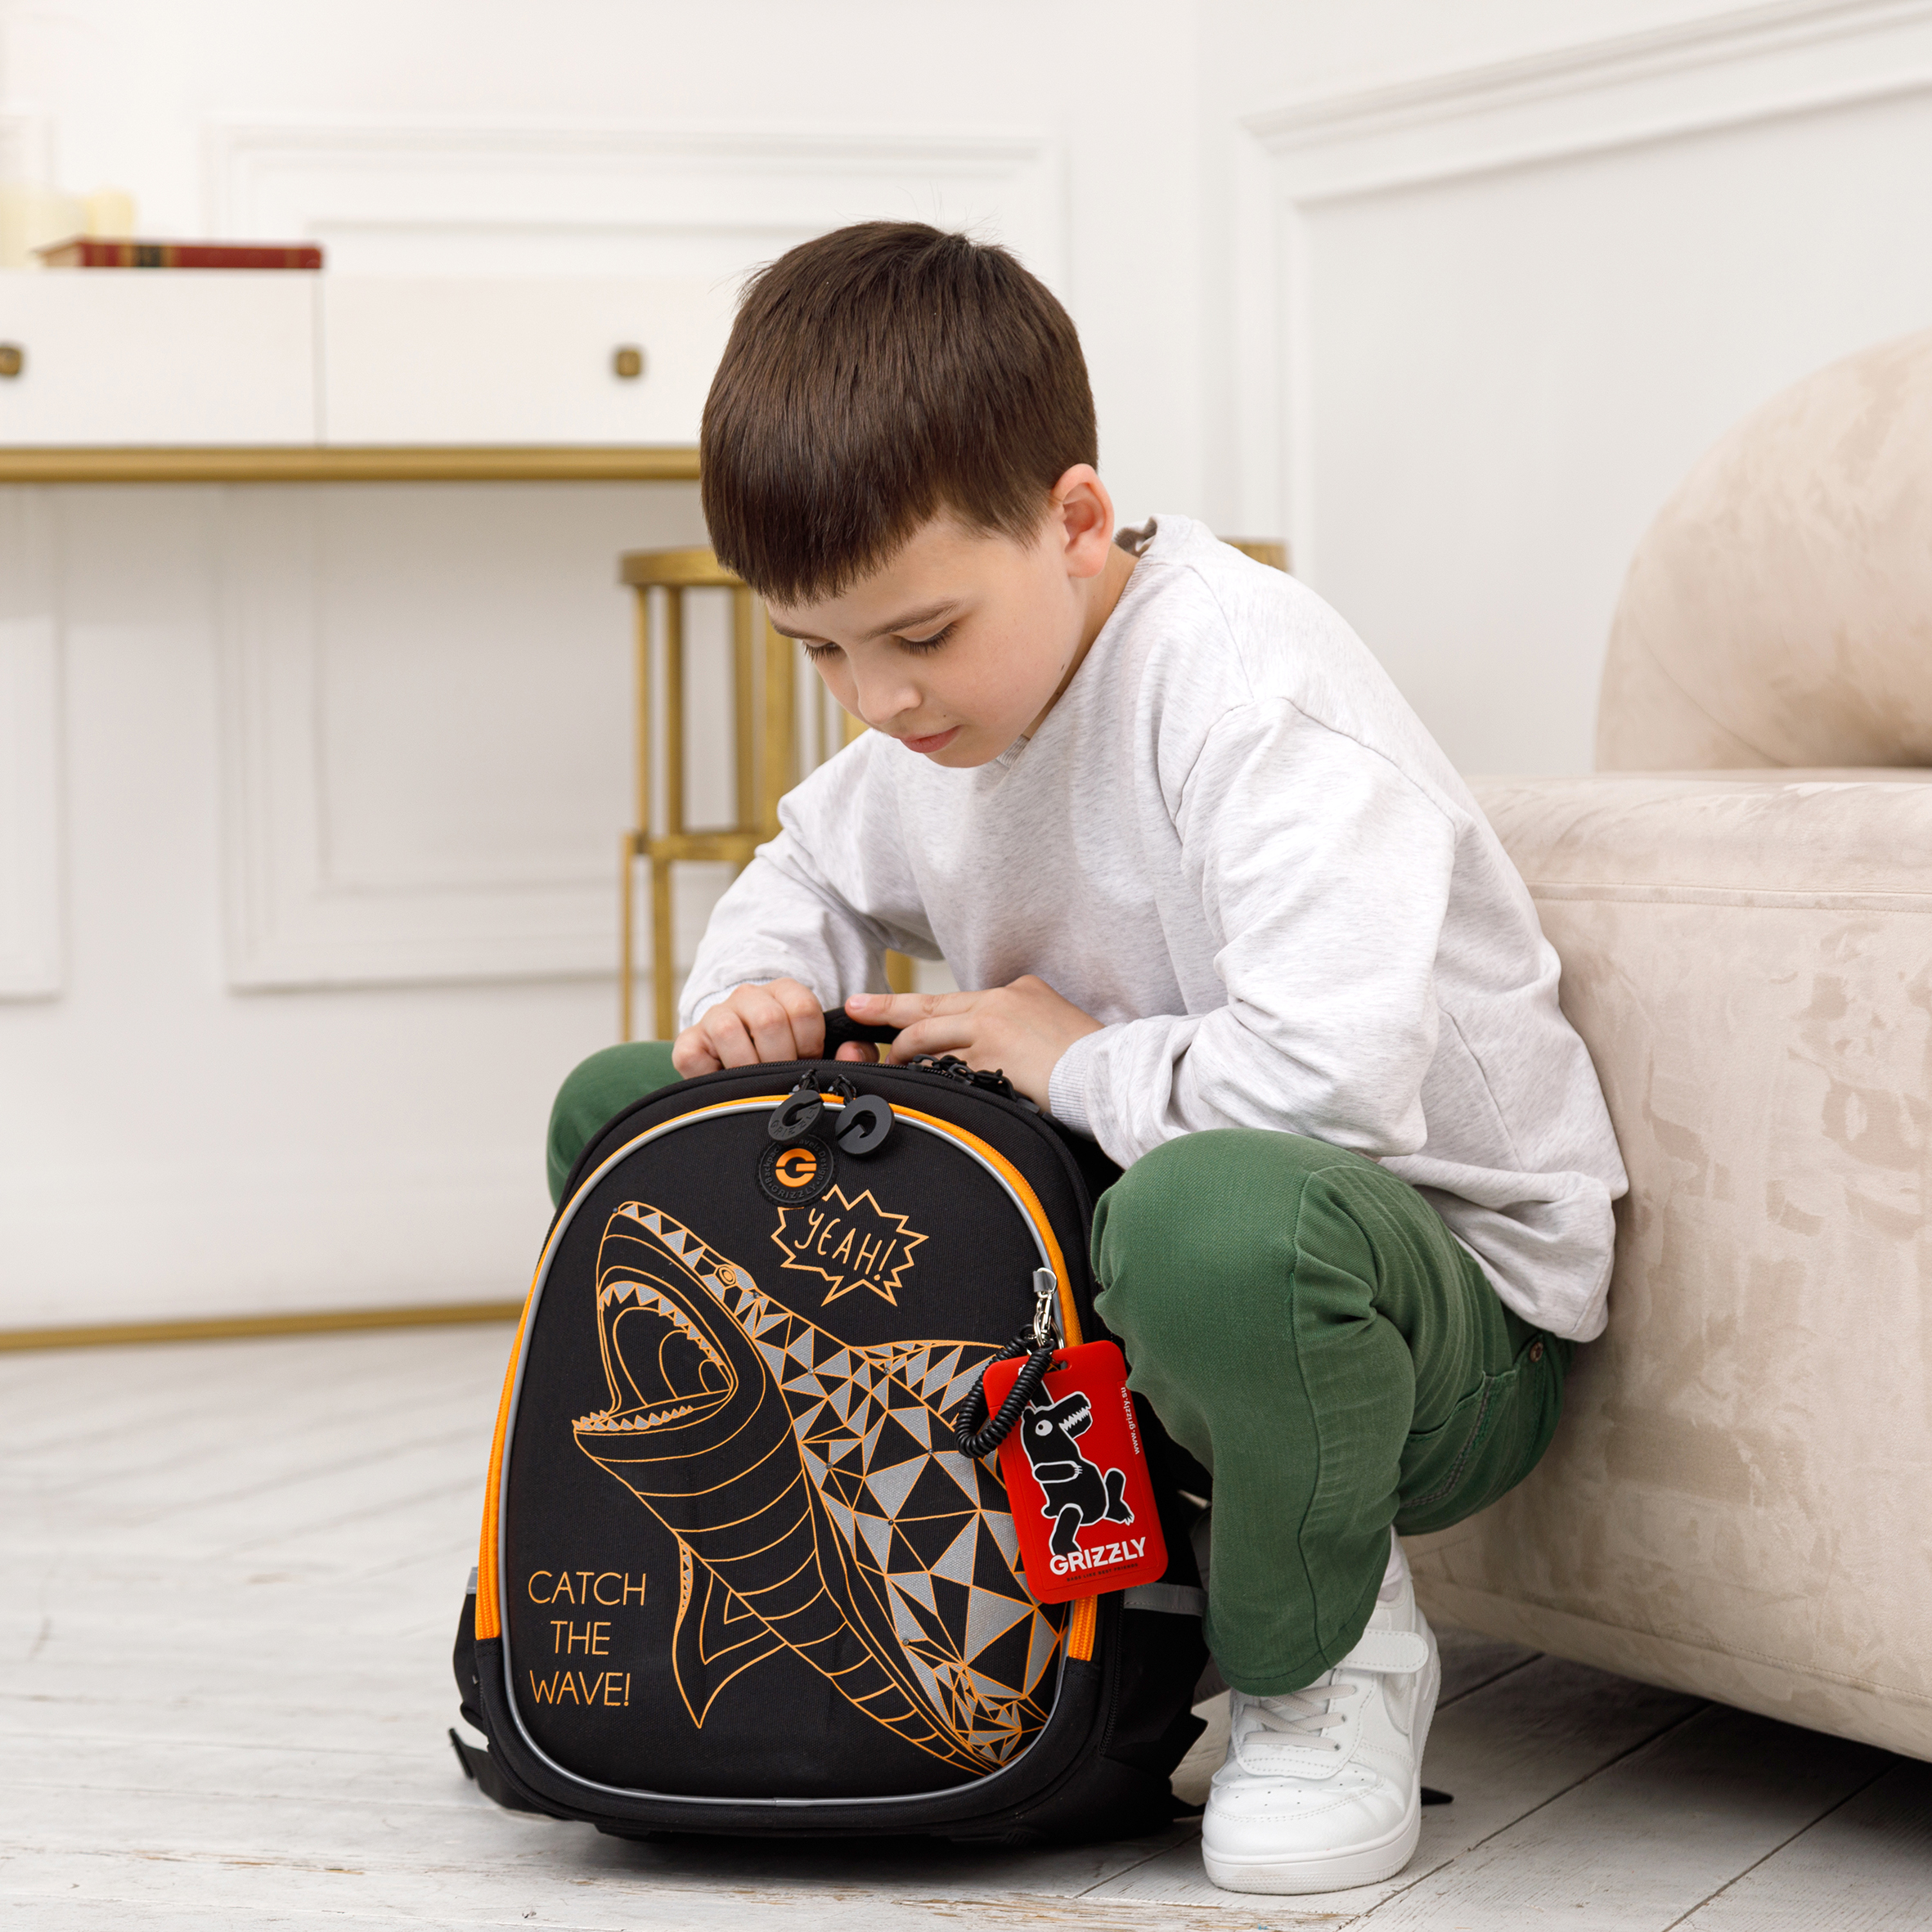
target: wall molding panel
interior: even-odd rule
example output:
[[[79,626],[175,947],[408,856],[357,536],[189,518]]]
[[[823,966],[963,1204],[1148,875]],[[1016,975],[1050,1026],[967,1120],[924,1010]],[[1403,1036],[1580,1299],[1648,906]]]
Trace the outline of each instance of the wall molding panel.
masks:
[[[46,998],[59,995],[64,986],[63,722],[58,623],[54,597],[54,528],[51,507],[43,492],[18,488],[0,491],[0,553],[10,559],[0,607],[0,999]]]
[[[634,722],[632,602],[615,568],[624,548],[688,545],[703,536],[694,484],[678,483],[582,486],[482,484],[229,487],[219,493],[216,618],[226,977],[238,990],[615,977],[618,833],[631,820]],[[694,679],[708,658],[694,634]],[[709,901],[686,908],[700,928]]]
[[[1310,97],[1246,119],[1247,133],[1277,162],[1285,191],[1300,205],[1674,137],[1932,88],[1932,0],[1780,0],[1676,25],[1549,51],[1508,61],[1440,73],[1373,90]]]
[[[1300,568],[1319,571],[1313,450],[1304,428],[1312,419],[1314,316],[1324,295],[1310,240],[1311,220],[1405,195],[1468,185],[1592,157],[1633,155],[1658,146],[1932,95],[1932,0],[1776,0],[1687,23],[1550,50],[1503,62],[1437,72],[1382,88],[1309,96],[1244,119],[1234,160],[1234,198],[1244,231],[1258,240],[1235,264],[1235,308],[1243,320],[1235,348],[1243,393],[1253,399],[1239,453],[1248,521],[1288,531]]]
[[[332,265],[349,273],[703,274],[729,279],[794,242],[851,220],[886,215],[988,226],[1017,247],[1050,283],[1065,275],[1067,212],[1062,155],[1053,142],[1028,135],[980,130],[835,134],[762,128],[519,124],[221,121],[204,137],[208,208],[215,233],[273,232],[312,236],[332,248]]]
[[[17,106],[0,108],[0,178],[44,182],[52,173],[53,128],[50,117],[35,109]]]

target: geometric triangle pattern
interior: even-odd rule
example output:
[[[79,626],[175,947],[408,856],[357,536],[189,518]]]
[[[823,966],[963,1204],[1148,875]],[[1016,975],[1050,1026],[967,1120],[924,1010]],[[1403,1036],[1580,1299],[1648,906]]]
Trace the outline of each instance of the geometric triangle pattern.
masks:
[[[1006,1764],[1024,1748],[1048,1714],[1036,1692],[1054,1653],[1058,1631],[1019,1580],[1007,1496],[991,1466],[963,1456],[953,1444],[950,1418],[998,1345],[917,1341],[864,1350],[847,1346],[759,1293],[742,1275],[726,1306],[759,1347],[792,1414],[808,1479],[821,1496],[829,1521],[857,1564],[883,1582],[905,1655],[940,1719],[989,1769]]]

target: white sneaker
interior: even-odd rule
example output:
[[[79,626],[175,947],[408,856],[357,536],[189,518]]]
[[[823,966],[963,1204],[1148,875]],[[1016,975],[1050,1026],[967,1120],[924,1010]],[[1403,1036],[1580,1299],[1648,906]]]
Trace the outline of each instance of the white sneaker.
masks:
[[[1412,1858],[1421,1830],[1421,1763],[1441,1682],[1437,1643],[1418,1607],[1398,1542],[1371,1621],[1359,1643],[1331,1670],[1304,1690],[1264,1699],[1231,1690],[1228,1756],[1211,1783],[1202,1827],[1206,1874],[1215,1885],[1233,1891],[1273,1894],[1317,1893],[1371,1884],[1395,1876]]]

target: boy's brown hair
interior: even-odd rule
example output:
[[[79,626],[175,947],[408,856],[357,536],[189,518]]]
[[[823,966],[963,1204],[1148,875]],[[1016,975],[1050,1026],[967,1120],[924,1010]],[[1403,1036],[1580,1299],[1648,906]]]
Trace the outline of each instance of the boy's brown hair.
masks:
[[[1060,302],[1006,249],[918,223],[874,222],[845,227],[793,249],[750,281],[705,407],[701,434],[702,505],[717,556],[761,593],[786,604],[833,596],[884,564],[923,523],[947,510],[970,528],[1029,540],[1039,528],[1053,484],[1071,465],[1098,463],[1092,392],[1076,330]]]

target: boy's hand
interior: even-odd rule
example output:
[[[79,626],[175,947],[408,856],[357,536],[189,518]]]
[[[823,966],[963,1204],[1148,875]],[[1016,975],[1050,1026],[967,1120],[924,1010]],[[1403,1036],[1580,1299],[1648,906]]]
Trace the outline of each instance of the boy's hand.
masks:
[[[858,995],[846,1001],[846,1010],[854,1019],[902,1029],[885,1054],[892,1063],[902,1063],[919,1054],[955,1054],[975,1070],[1000,1068],[1019,1091],[1046,1111],[1051,1072],[1068,1046],[1102,1025],[1036,976],[1027,975],[1002,988],[943,995]]]
[[[726,1067],[819,1058],[825,1044],[823,1009],[817,995],[801,983],[788,977],[765,984],[739,986],[722,1002],[709,1009],[673,1042],[672,1063],[681,1077],[689,1078]],[[864,1058],[860,1049],[849,1045],[841,1049],[841,1058]]]

